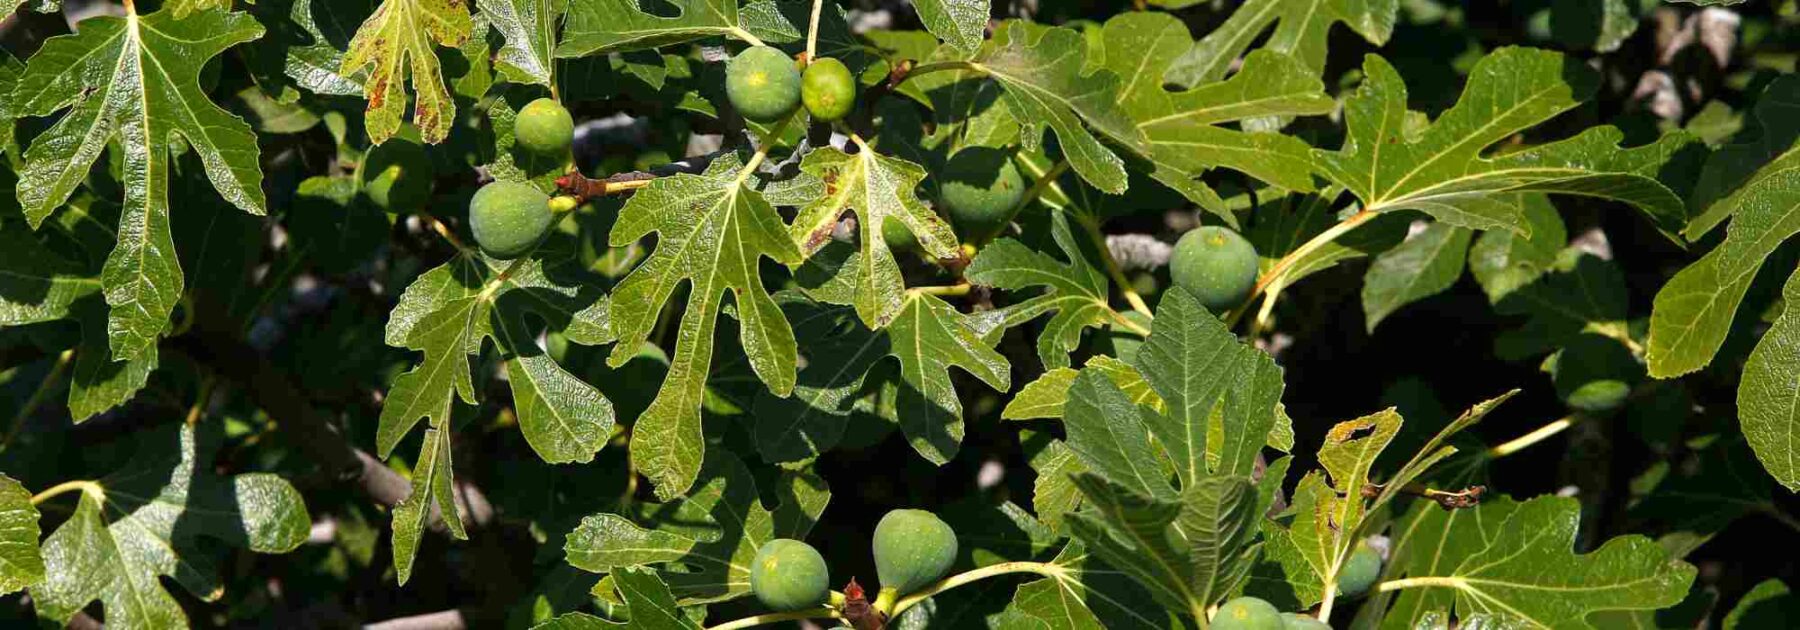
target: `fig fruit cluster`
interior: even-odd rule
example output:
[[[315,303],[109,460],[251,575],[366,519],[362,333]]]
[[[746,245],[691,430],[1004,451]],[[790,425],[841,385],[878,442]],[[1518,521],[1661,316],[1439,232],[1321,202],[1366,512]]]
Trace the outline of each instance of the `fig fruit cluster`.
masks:
[[[948,524],[930,512],[912,509],[892,510],[878,522],[873,538],[872,548],[881,587],[881,599],[890,603],[900,596],[912,593],[942,578],[954,563],[958,548],[957,536]],[[805,542],[788,539],[776,539],[763,544],[758,550],[750,569],[750,591],[763,604],[777,611],[795,611],[824,605],[831,598],[829,569],[820,553]]]
[[[765,124],[773,123],[792,115],[802,104],[813,119],[828,122],[843,119],[855,105],[857,82],[846,65],[834,58],[818,58],[804,65],[804,72],[794,59],[776,48],[765,46],[751,46],[730,59],[726,69],[726,93],[731,106],[747,120]]]

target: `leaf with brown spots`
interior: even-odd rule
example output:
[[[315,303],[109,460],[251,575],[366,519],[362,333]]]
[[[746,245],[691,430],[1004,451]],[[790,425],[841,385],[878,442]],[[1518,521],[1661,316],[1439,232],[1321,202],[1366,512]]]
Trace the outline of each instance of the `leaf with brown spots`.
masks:
[[[917,237],[922,250],[937,258],[955,257],[958,243],[948,224],[920,201],[914,191],[926,174],[922,167],[906,160],[880,155],[868,149],[854,155],[826,147],[807,155],[801,169],[819,182],[816,194],[799,196],[807,200],[788,230],[804,252],[810,255],[828,242],[831,232],[843,213],[853,210],[857,213],[861,264],[855,266],[857,273],[854,302],[859,318],[872,329],[884,326],[900,311],[905,289],[900,270],[883,236],[882,223],[889,218],[902,222]]]
[[[364,94],[367,99],[366,126],[370,140],[378,145],[397,133],[408,98],[401,84],[410,73],[415,94],[412,120],[424,141],[435,144],[443,141],[453,120],[455,106],[444,84],[434,44],[452,48],[460,47],[473,33],[473,20],[463,0],[384,0],[372,15],[364,21],[351,42],[339,73],[346,75],[364,73]]]

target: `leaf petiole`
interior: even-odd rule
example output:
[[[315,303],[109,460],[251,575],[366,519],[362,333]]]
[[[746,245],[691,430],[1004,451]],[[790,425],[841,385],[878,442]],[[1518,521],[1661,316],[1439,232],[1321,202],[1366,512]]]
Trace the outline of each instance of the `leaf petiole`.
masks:
[[[742,618],[707,628],[707,630],[734,630],[787,621],[828,618],[833,619],[843,618],[836,610],[826,607],[819,607],[797,611],[774,613],[769,613]]]
[[[901,598],[895,603],[889,617],[896,617],[906,610],[937,594],[974,582],[997,576],[1016,573],[1030,573],[1057,579],[1065,579],[1068,571],[1059,564],[1023,561],[1001,563],[990,565],[948,577]]]
[[[84,480],[71,480],[56,485],[34,495],[30,499],[31,505],[36,506],[57,496],[73,491],[79,490],[101,502],[105,501],[105,493],[104,488],[99,482]]]
[[[1488,454],[1490,458],[1500,458],[1517,452],[1568,429],[1582,418],[1578,415],[1570,415],[1548,423],[1530,432],[1489,449]]]
[[[1281,258],[1257,282],[1250,293],[1240,305],[1229,312],[1225,318],[1226,326],[1232,329],[1255,301],[1256,297],[1281,282],[1285,285],[1285,276],[1298,261],[1376,217],[1378,213],[1364,209],[1341,221],[1310,239]]]
[[[968,295],[971,290],[971,285],[967,284],[957,284],[955,285],[925,286],[913,287],[906,290],[911,293],[939,296],[941,297],[960,296]]]
[[[805,63],[809,65],[816,59],[816,47],[820,18],[823,6],[823,0],[813,0],[805,52]]]

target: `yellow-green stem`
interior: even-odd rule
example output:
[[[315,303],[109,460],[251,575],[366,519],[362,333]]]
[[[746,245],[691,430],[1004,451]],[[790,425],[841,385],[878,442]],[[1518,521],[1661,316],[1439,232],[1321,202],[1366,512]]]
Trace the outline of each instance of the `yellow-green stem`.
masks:
[[[1528,447],[1568,429],[1580,420],[1580,415],[1570,415],[1548,423],[1530,432],[1489,449],[1488,455],[1493,458],[1503,457]]]
[[[1097,219],[1084,212],[1076,211],[1070,213],[1082,227],[1084,232],[1093,242],[1098,252],[1106,272],[1132,309],[1146,317],[1153,318],[1153,314],[1142,298],[1132,287],[1107,245]]]
[[[907,288],[908,292],[946,297],[967,295],[971,290],[971,285],[965,284],[959,284],[955,285],[925,286]]]
[[[732,630],[776,623],[784,621],[794,621],[806,619],[819,619],[823,618],[842,619],[841,615],[837,611],[823,607],[787,612],[769,613],[742,618],[711,627],[706,630]]]
[[[987,578],[1014,573],[1031,573],[1047,577],[1060,578],[1066,574],[1066,569],[1057,564],[1034,562],[1006,562],[983,567],[948,577],[901,598],[894,605],[890,617],[896,616],[913,606],[935,595],[951,589]]]
[[[105,495],[104,488],[97,482],[86,480],[71,480],[51,487],[32,496],[30,500],[31,505],[36,506],[57,496],[78,490],[93,497],[97,500],[104,501]]]
[[[1143,337],[1147,337],[1151,334],[1151,330],[1131,320],[1115,310],[1111,310],[1110,306],[1108,306],[1108,311],[1111,315],[1115,324],[1119,327]]]
[[[815,58],[816,54],[816,43],[818,32],[819,24],[823,6],[823,0],[814,0],[812,5],[808,35],[805,51],[806,55],[806,62],[809,66]]]
[[[733,36],[754,46],[765,46],[764,42],[748,31],[738,27],[731,27],[727,32]]]
[[[902,83],[915,77],[936,72],[957,70],[983,72],[982,68],[972,62],[952,60],[927,63],[916,66],[901,79]]]
[[[1059,160],[1047,171],[1041,174],[1037,174],[1036,178],[1032,185],[1021,198],[1018,206],[1014,208],[1014,215],[1028,205],[1037,200],[1040,195],[1071,167],[1066,160]],[[1026,163],[1027,168],[1030,169],[1030,164]]]
[[[430,223],[434,231],[460,252],[471,255],[474,250],[460,240],[448,226],[432,214],[421,209],[417,213]]]
[[[1460,578],[1450,577],[1421,577],[1386,581],[1377,585],[1374,590],[1378,592],[1388,592],[1410,588],[1442,587],[1451,588],[1460,588],[1465,584]]]
[[[1251,292],[1240,305],[1229,312],[1225,319],[1228,328],[1234,327],[1257,297],[1278,281],[1285,285],[1286,275],[1299,260],[1327,244],[1346,234],[1375,217],[1376,213],[1366,210],[1362,210],[1320,233],[1285,255],[1259,279]]]

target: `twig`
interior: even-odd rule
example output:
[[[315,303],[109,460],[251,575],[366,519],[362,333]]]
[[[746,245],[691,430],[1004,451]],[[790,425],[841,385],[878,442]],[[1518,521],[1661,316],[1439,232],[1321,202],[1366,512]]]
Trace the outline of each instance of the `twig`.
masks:
[[[1481,485],[1469,486],[1460,491],[1447,491],[1433,489],[1418,483],[1412,483],[1401,487],[1398,492],[1422,497],[1435,502],[1447,510],[1472,508],[1479,504],[1487,488]],[[1367,483],[1360,492],[1363,498],[1371,499],[1379,497],[1384,488],[1382,484]]]
[[[558,178],[555,183],[563,193],[582,201],[604,196],[632,191],[645,187],[655,180],[655,176],[648,173],[638,172],[619,173],[602,179],[589,178],[578,172],[572,171]]]
[[[175,349],[208,366],[216,376],[241,386],[253,403],[276,420],[276,427],[283,437],[319,465],[332,480],[356,484],[375,501],[391,508],[411,492],[411,482],[372,456],[352,446],[329,416],[314,407],[310,399],[287,377],[245,342],[229,332],[233,326],[203,311],[196,319],[196,326],[190,334],[173,340]]]

